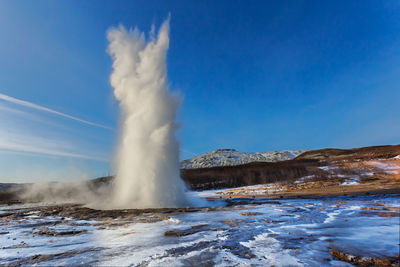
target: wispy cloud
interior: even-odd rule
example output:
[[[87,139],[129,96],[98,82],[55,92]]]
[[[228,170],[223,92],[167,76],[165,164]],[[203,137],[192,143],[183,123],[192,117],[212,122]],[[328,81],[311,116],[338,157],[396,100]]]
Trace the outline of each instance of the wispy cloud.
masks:
[[[57,111],[52,109],[23,100],[19,99],[3,94],[0,93],[0,100],[6,101],[14,104],[19,105],[30,108],[49,113],[64,117],[73,120],[89,125],[106,129],[113,130],[112,128],[104,125],[92,122],[73,116]]]
[[[108,162],[108,160],[104,158],[93,156],[81,154],[73,153],[66,152],[49,149],[37,147],[38,146],[33,146],[17,144],[11,144],[9,143],[5,144],[0,142],[0,151],[6,152],[9,151],[14,152],[14,151],[27,153],[31,154],[32,153],[45,155],[56,156],[75,158],[85,159],[99,161],[104,162]]]
[[[49,119],[44,116],[40,116],[40,114],[33,112],[20,109],[19,106],[14,107],[7,104],[9,103],[0,103],[0,120],[2,120],[0,123],[0,127],[5,127],[8,123],[8,127],[11,124],[17,124],[17,119],[22,120],[35,122],[41,124],[41,128],[44,125],[51,126],[59,128],[68,129],[69,127],[64,124]]]
[[[38,137],[24,135],[24,136],[14,133],[10,134],[0,131],[0,151],[7,152],[16,152],[31,153],[55,156],[67,157],[85,159],[106,162],[108,162],[108,158],[97,155],[91,155],[73,151],[74,152],[69,151],[68,147],[71,147],[71,144],[67,144],[56,140],[51,140]]]

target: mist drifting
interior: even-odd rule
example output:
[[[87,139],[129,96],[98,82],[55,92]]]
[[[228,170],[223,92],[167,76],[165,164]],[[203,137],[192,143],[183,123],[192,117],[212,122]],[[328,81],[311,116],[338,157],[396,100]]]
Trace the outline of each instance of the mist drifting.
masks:
[[[169,93],[166,78],[166,54],[169,44],[169,18],[162,25],[156,37],[153,28],[148,39],[136,28],[132,30],[127,30],[122,26],[109,30],[107,36],[109,43],[108,51],[113,61],[113,71],[110,77],[111,84],[114,89],[114,95],[119,102],[120,110],[120,132],[116,160],[116,175],[114,183],[111,204],[113,208],[175,207],[185,205],[184,184],[180,178],[179,165],[179,145],[175,135],[177,127],[176,116],[180,101],[179,97]]]

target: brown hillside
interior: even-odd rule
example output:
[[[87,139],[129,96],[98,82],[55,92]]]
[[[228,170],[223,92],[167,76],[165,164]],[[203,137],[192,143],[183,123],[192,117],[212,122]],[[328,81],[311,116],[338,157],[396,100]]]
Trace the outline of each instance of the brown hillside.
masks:
[[[359,174],[369,168],[365,162],[372,160],[390,159],[400,154],[400,145],[392,146],[378,146],[348,149],[334,149],[330,148],[305,152],[292,160],[277,162],[255,162],[247,164],[234,166],[225,166],[209,168],[191,169],[181,169],[181,176],[190,189],[199,190],[236,187],[277,182],[283,182],[288,183],[293,182],[299,178],[307,176],[313,176],[315,180],[323,180]],[[320,166],[334,166],[335,170],[328,172],[321,169]],[[388,175],[396,179],[395,175]]]
[[[209,168],[187,169],[181,169],[181,177],[189,188],[196,190],[236,187],[250,185],[276,182],[284,180],[293,180],[307,175],[316,171],[317,167],[321,165],[318,160],[310,159],[301,159],[297,160],[291,160],[279,162],[255,162],[247,164],[234,166],[225,166]]]
[[[385,146],[374,146],[358,148],[348,149],[339,149],[329,148],[317,150],[313,150],[309,151],[303,153],[294,159],[311,159],[326,160],[349,159],[369,159],[390,158],[394,157],[400,154],[400,145],[387,145]]]

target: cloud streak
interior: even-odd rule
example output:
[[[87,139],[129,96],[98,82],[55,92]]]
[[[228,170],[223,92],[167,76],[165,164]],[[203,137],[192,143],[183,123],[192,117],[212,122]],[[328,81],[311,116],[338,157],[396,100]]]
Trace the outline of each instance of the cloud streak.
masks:
[[[99,156],[95,155],[90,155],[77,152],[73,152],[67,151],[66,147],[71,147],[70,144],[59,143],[61,142],[54,140],[45,139],[38,137],[21,136],[17,134],[7,134],[1,131],[0,132],[0,151],[7,152],[13,152],[31,153],[48,155],[53,156],[67,157],[85,159],[106,162],[110,161],[104,157]]]
[[[35,104],[31,102],[26,101],[19,99],[3,94],[0,93],[0,100],[6,101],[14,104],[26,107],[45,112],[53,114],[73,120],[92,126],[106,129],[111,130],[113,130],[113,128],[100,124],[92,122],[73,116],[54,110],[46,107]]]
[[[108,160],[104,158],[87,155],[75,153],[72,153],[60,151],[33,146],[17,144],[9,144],[11,143],[4,144],[0,143],[0,150],[4,152],[19,152],[31,154],[31,153],[47,155],[51,156],[55,156],[66,157],[83,159],[99,161],[104,162],[109,162]]]

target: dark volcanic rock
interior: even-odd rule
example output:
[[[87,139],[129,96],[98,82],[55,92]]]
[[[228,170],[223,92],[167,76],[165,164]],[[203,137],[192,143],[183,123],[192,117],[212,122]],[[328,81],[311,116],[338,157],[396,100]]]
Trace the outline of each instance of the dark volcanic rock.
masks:
[[[32,231],[33,234],[41,235],[54,236],[58,236],[73,235],[77,235],[88,232],[86,231],[88,230],[54,230],[47,227],[44,227],[37,231]]]
[[[344,261],[357,266],[367,267],[368,266],[398,266],[400,258],[398,256],[385,258],[371,257],[366,257],[356,256],[349,254],[336,250],[330,250],[329,253],[335,258],[339,260]]]
[[[190,228],[181,230],[174,230],[166,231],[164,234],[164,236],[168,236],[177,237],[185,236],[197,233],[203,231],[224,231],[224,229],[220,229],[210,228],[210,226],[206,224],[203,224],[199,225],[191,226]]]
[[[67,257],[69,257],[75,255],[89,252],[99,250],[97,249],[84,249],[80,250],[72,250],[60,253],[52,254],[39,254],[35,255],[25,258],[19,259],[15,261],[8,265],[9,266],[18,266],[35,265],[42,262],[53,260],[61,259]]]
[[[231,227],[237,227],[244,222],[242,221],[244,220],[238,219],[229,219],[231,220],[226,220],[220,221],[223,223]]]
[[[264,213],[256,212],[241,212],[240,214],[243,216],[252,216],[261,215]]]

